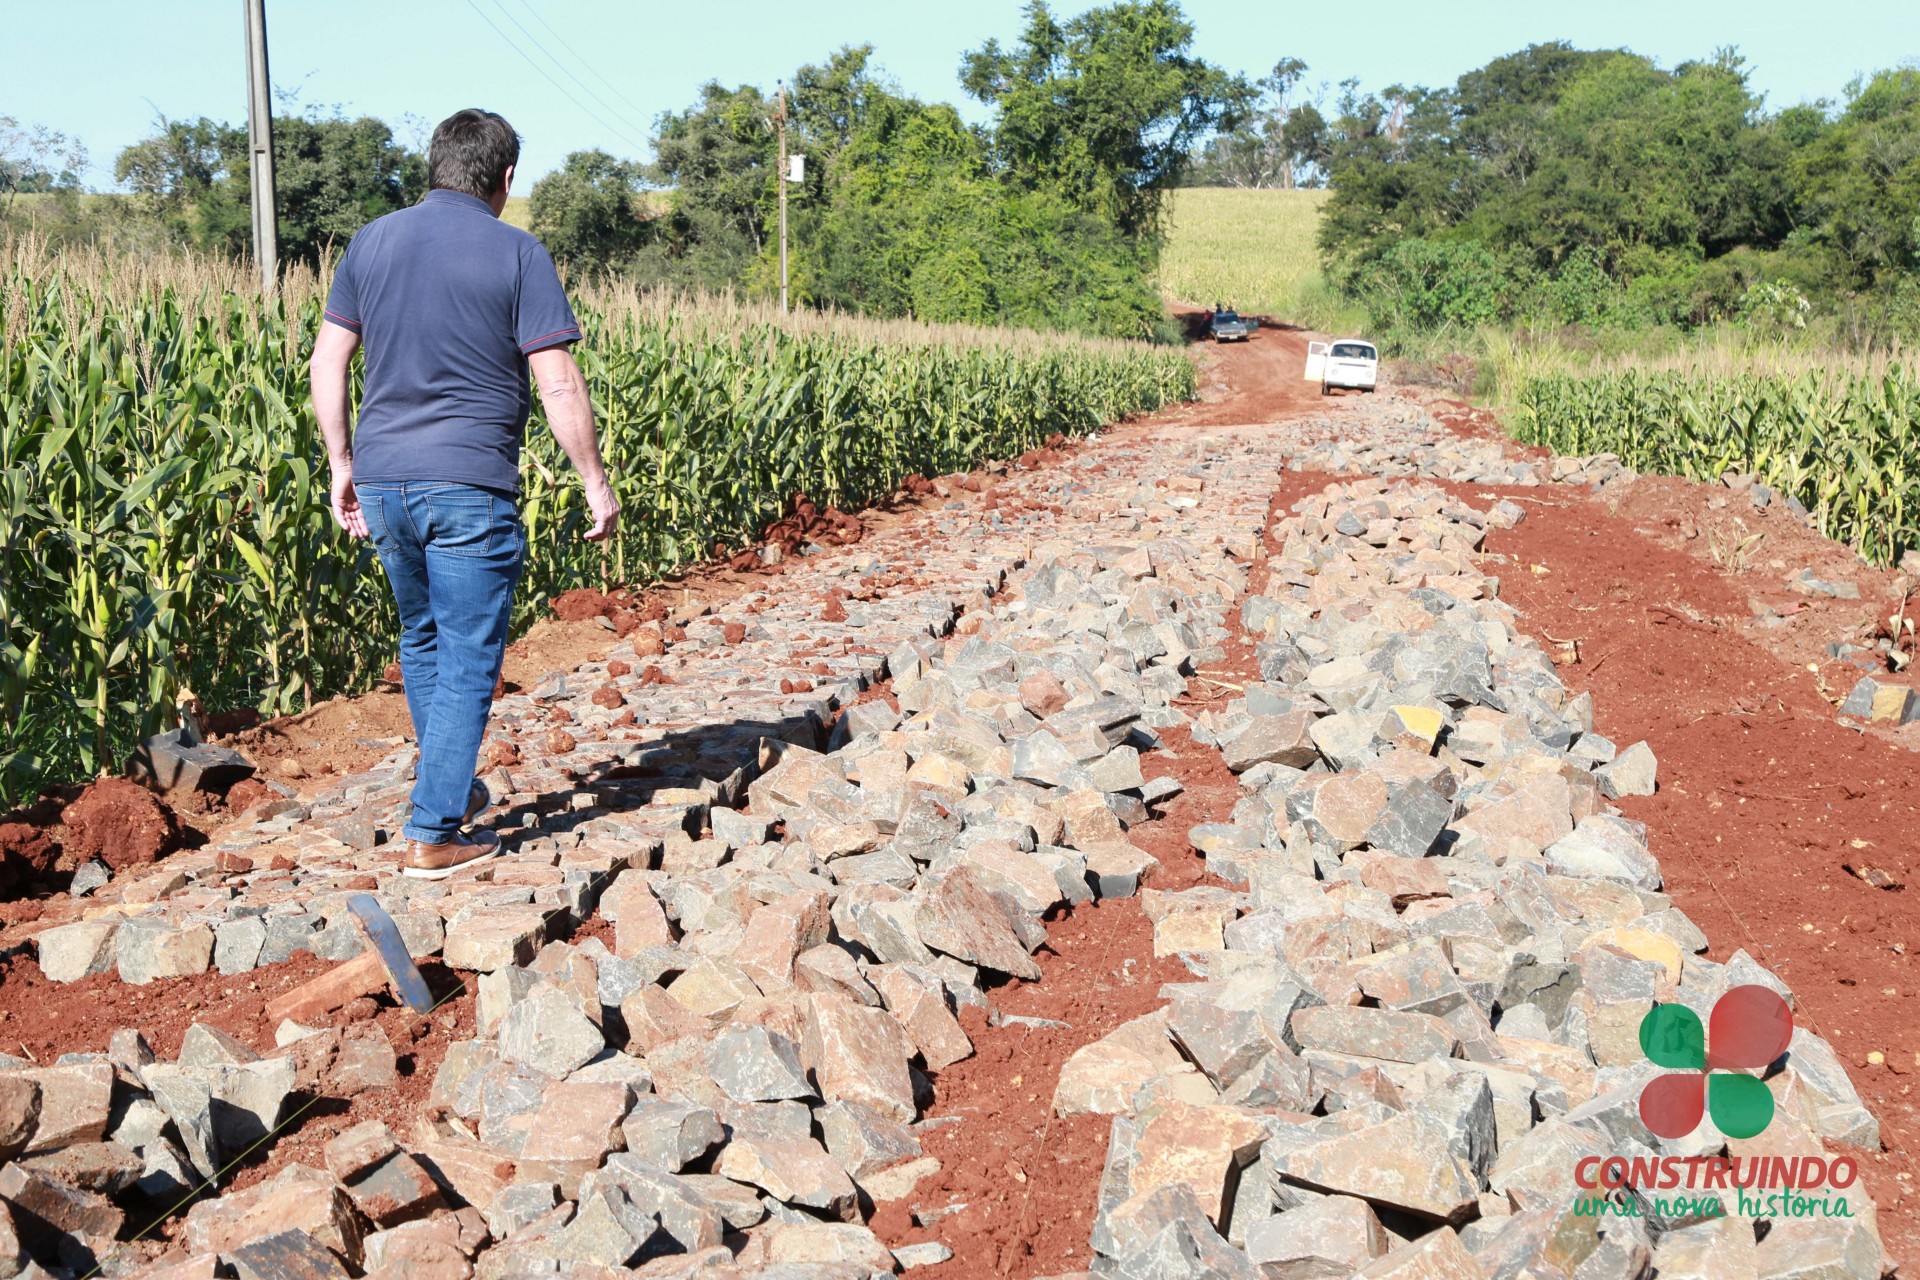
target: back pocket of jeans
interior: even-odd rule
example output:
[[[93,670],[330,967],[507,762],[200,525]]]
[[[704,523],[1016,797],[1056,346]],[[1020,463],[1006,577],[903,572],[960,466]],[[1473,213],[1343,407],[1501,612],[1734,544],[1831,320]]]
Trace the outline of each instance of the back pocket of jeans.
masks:
[[[442,490],[428,493],[425,498],[430,526],[428,543],[431,549],[455,555],[483,557],[491,552],[495,533],[494,500],[489,494],[476,490]]]

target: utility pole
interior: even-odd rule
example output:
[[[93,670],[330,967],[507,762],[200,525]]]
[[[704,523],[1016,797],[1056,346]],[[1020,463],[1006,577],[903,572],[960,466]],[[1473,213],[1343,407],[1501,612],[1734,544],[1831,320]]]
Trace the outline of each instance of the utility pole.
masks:
[[[271,294],[277,285],[277,231],[271,107],[264,0],[243,0],[246,26],[248,87],[249,153],[253,253],[260,272],[262,294]]]
[[[787,196],[788,166],[785,137],[786,119],[786,92],[782,81],[778,83],[775,118],[778,142],[777,182],[778,186],[780,307],[783,314],[789,312],[789,292],[787,226]]]

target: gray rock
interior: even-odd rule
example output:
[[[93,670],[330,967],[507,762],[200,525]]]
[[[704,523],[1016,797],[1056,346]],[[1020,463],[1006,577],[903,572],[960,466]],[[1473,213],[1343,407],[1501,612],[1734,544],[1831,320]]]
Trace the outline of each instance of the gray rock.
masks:
[[[1544,851],[1548,865],[1560,874],[1611,880],[1642,889],[1657,890],[1663,882],[1657,863],[1648,851],[1644,824],[1610,814],[1592,814],[1580,821],[1572,833],[1556,841]]]
[[[1623,750],[1610,762],[1594,770],[1604,795],[1611,799],[1655,794],[1657,765],[1648,743],[1642,741],[1632,744]]]
[[[554,1079],[563,1078],[601,1053],[607,1047],[601,1029],[588,1019],[574,997],[554,989],[536,993],[514,1005],[501,1021],[498,1040],[502,1057],[531,1067]]]
[[[742,1103],[814,1098],[814,1090],[801,1063],[798,1044],[785,1036],[759,1025],[728,1025],[717,1034],[708,1050],[708,1069],[715,1083],[730,1097]]]

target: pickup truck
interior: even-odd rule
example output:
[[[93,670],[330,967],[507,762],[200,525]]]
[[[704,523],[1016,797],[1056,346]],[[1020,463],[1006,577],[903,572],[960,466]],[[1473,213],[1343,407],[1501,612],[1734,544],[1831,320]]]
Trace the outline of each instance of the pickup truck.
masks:
[[[1357,339],[1342,339],[1331,342],[1309,342],[1305,366],[1304,381],[1319,381],[1323,395],[1335,387],[1371,392],[1376,388],[1378,373],[1378,352],[1372,343]]]
[[[1215,342],[1247,341],[1253,326],[1235,312],[1226,310],[1214,312],[1209,321],[1209,334]]]

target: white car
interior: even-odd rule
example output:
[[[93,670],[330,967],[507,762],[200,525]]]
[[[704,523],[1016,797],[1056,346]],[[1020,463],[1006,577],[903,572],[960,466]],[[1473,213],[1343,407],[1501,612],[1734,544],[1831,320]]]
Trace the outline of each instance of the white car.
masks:
[[[1330,342],[1309,342],[1304,379],[1310,382],[1319,381],[1323,396],[1331,387],[1347,388],[1371,392],[1376,388],[1378,373],[1378,354],[1373,343],[1356,339],[1341,339]]]

